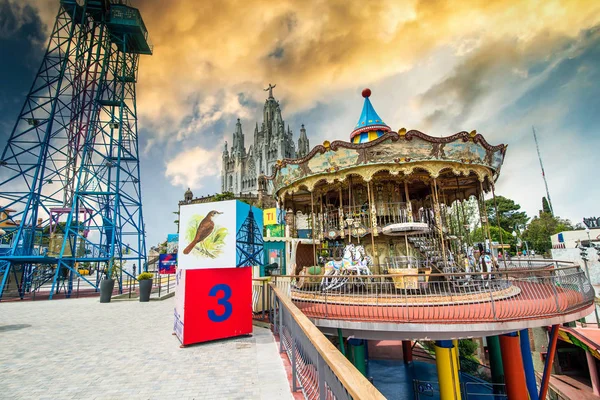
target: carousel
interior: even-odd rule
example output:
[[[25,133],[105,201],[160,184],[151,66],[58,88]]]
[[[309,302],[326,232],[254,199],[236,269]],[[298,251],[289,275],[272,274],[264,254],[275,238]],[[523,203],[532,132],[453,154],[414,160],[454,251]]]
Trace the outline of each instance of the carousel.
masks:
[[[356,280],[347,277],[361,277],[361,282],[368,282],[372,276],[390,275],[396,289],[415,289],[435,275],[437,279],[454,280],[458,272],[465,280],[468,272],[493,271],[489,254],[491,241],[487,224],[484,195],[494,193],[494,182],[498,179],[506,150],[505,144],[491,146],[478,132],[460,132],[447,137],[433,137],[419,131],[402,129],[395,133],[376,112],[370,100],[371,90],[365,89],[362,93],[364,100],[362,112],[348,142],[342,141],[325,142],[317,146],[304,158],[278,160],[271,175],[262,180],[274,196],[282,210],[286,210],[286,221],[289,236],[311,238],[311,257],[293,261],[295,275],[315,275],[321,277],[311,289],[323,291],[335,291]],[[478,202],[481,225],[488,237],[476,261],[477,246],[469,242],[469,224],[461,207],[473,197]]]

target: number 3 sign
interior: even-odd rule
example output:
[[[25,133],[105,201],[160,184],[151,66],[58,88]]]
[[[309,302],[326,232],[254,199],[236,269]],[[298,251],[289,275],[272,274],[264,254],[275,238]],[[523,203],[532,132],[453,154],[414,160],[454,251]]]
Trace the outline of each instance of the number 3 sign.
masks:
[[[214,269],[178,270],[178,285],[176,293],[175,326],[175,332],[183,345],[208,341],[252,333],[252,299],[251,268],[220,268]]]

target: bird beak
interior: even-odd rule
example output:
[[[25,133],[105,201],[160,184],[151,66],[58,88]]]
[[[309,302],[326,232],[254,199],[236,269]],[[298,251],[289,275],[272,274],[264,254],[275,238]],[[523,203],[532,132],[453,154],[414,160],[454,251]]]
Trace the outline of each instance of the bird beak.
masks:
[[[223,214],[223,212],[216,212],[216,214]]]

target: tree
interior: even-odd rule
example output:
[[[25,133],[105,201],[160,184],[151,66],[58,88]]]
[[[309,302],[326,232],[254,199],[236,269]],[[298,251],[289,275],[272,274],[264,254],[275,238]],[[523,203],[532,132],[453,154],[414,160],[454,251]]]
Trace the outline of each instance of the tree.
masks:
[[[216,194],[214,197],[214,201],[219,201],[234,200],[235,198],[235,194],[231,192],[224,192],[222,193]]]
[[[530,250],[534,250],[540,254],[547,253],[552,247],[550,236],[560,232],[573,230],[573,226],[569,220],[565,220],[558,217],[553,216],[549,213],[542,212],[530,222],[526,230],[523,235],[523,238],[528,242]]]
[[[552,214],[552,212],[550,208],[549,203],[546,197],[543,197],[542,200],[542,210],[544,213],[548,213]]]
[[[490,226],[490,235],[493,242],[502,243],[511,245],[511,249],[514,249],[516,252],[516,239],[512,236],[511,232],[507,231],[496,226]],[[479,227],[474,231],[472,236],[474,242],[484,242],[487,238],[488,240],[487,233],[483,228]],[[500,233],[502,234],[502,238],[500,237]]]
[[[525,211],[519,211],[522,207],[512,200],[502,196],[496,196],[496,203],[493,198],[485,201],[485,203],[489,224],[493,226],[498,226],[498,222],[496,216],[496,205],[497,207],[499,224],[505,231],[512,232],[516,226],[526,225],[529,219]]]

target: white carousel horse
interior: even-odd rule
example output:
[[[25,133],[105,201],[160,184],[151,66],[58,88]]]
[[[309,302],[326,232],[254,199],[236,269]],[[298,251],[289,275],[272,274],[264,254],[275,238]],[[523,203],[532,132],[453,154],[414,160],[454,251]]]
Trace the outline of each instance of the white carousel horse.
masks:
[[[321,284],[323,290],[335,289],[340,287],[348,281],[348,275],[354,274],[357,275],[372,275],[369,267],[372,263],[371,257],[367,256],[363,246],[354,246],[354,244],[349,244],[344,249],[342,260],[338,261],[330,261],[325,264],[325,272]]]
[[[353,260],[356,264],[356,271],[358,275],[371,275],[371,272],[369,266],[372,265],[372,261],[371,257],[367,255],[363,245],[359,245],[354,248]]]

